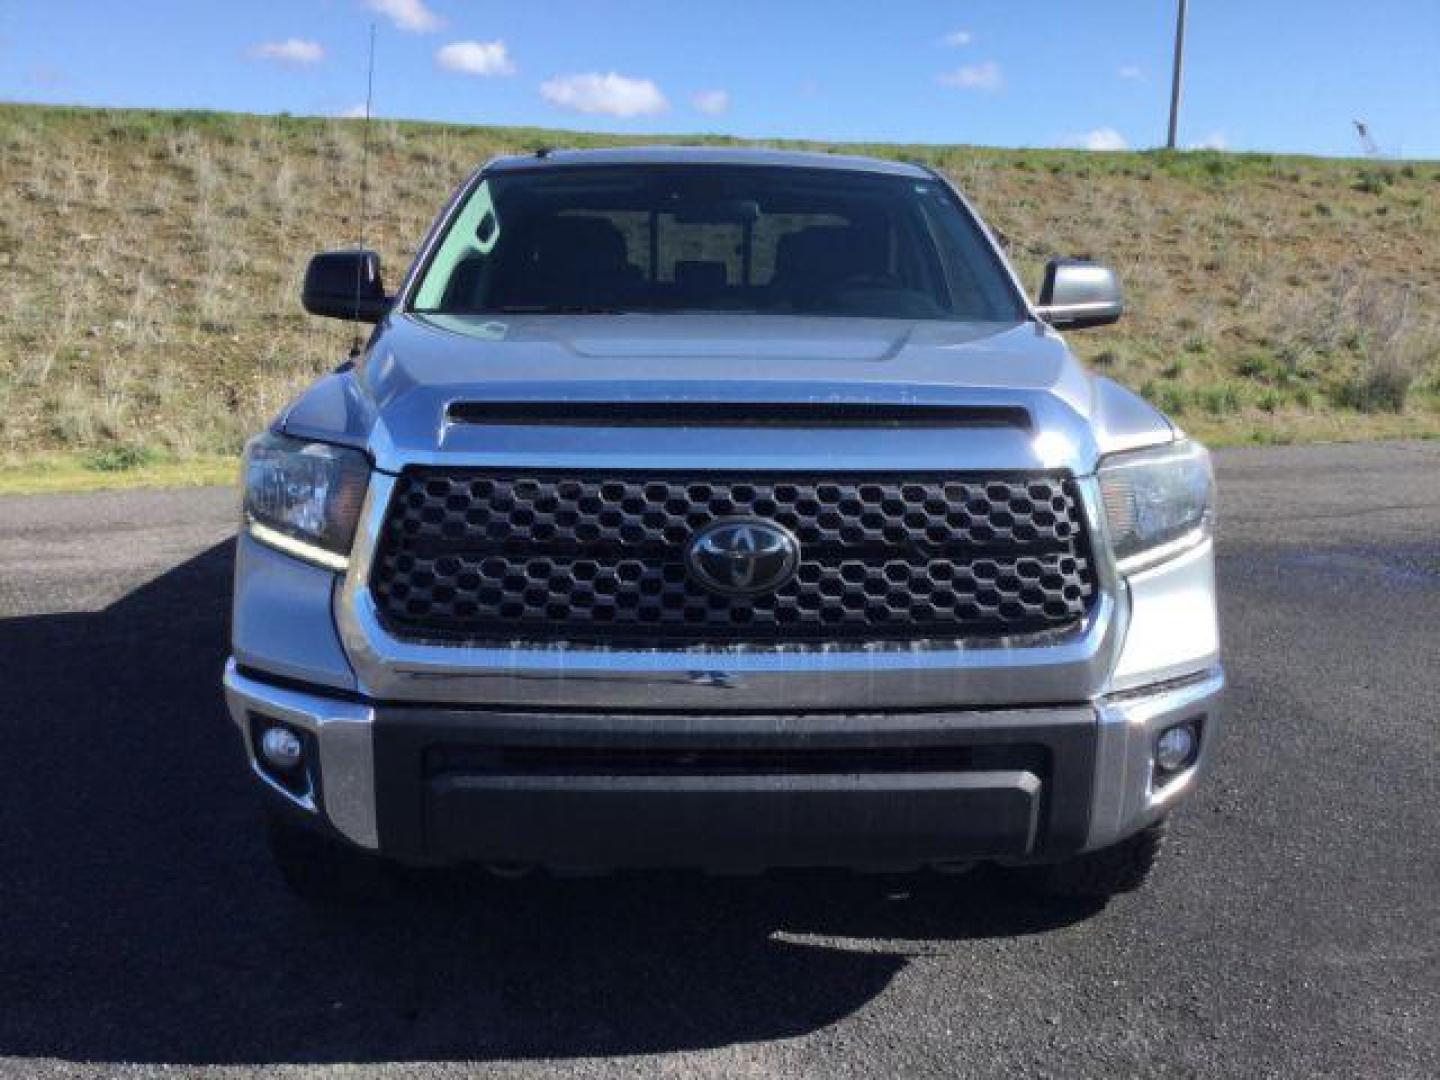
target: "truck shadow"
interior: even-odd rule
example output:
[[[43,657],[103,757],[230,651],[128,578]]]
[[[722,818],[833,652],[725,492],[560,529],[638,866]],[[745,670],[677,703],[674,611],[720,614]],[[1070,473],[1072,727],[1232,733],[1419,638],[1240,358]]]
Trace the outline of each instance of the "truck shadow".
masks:
[[[750,879],[658,877],[495,883],[465,873],[426,877],[342,917],[317,915],[285,893],[262,848],[257,800],[224,711],[217,683],[225,653],[231,546],[223,543],[162,575],[100,612],[0,619],[0,1002],[0,1056],[182,1064],[307,1063],[566,1057],[671,1051],[798,1036],[834,1023],[876,997],[913,956],[943,940],[1033,935],[1089,916],[1095,909],[1046,903],[1015,893],[998,875],[904,880],[820,875]]]

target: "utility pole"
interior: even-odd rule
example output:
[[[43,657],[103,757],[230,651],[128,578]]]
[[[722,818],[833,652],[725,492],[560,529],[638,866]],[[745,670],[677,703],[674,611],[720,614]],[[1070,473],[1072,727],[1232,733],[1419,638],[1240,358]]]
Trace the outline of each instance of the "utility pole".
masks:
[[[1184,42],[1186,28],[1187,8],[1187,0],[1178,0],[1176,31],[1167,148],[1171,150],[1176,148],[1182,84]]]

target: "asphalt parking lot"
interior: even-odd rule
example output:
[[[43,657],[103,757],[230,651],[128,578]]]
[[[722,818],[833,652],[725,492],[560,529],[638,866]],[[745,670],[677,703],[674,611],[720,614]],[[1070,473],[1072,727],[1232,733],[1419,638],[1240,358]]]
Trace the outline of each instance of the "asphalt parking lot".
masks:
[[[1440,442],[1238,451],[1220,455],[1222,620],[1232,689],[1228,730],[1214,778],[1177,820],[1169,852],[1150,888],[1101,908],[1033,900],[995,873],[907,879],[812,875],[712,880],[680,876],[503,883],[451,874],[336,917],[313,914],[285,893],[262,848],[255,801],[217,687],[225,646],[234,493],[210,490],[0,499],[0,1078],[105,1074],[246,1075],[279,1066],[296,1075],[804,1075],[1233,1075],[1440,1076],[1440,491]]]

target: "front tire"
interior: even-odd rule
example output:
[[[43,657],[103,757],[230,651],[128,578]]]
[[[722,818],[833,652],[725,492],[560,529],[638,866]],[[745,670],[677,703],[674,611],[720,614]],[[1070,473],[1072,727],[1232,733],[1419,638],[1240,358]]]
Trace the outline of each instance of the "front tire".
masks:
[[[1166,822],[1162,820],[1119,843],[1051,865],[1031,869],[1035,886],[1049,895],[1077,899],[1103,899],[1137,890],[1146,883],[1159,857],[1166,830]]]

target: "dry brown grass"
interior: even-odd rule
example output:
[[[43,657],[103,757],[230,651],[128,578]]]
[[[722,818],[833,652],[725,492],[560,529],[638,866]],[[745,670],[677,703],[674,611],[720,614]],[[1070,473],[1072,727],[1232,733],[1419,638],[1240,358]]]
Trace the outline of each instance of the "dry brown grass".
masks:
[[[0,456],[125,446],[178,455],[233,452],[297,390],[343,357],[352,329],[303,315],[296,296],[306,260],[313,251],[355,242],[360,123],[221,115],[0,107],[0,283],[11,303],[0,328]],[[1210,435],[1228,439],[1306,437],[1308,432],[1439,432],[1440,166],[1205,154],[1118,154],[869,146],[847,149],[925,160],[951,172],[1005,236],[1027,282],[1033,286],[1048,255],[1084,253],[1115,263],[1128,286],[1131,313],[1118,327],[1072,338],[1083,356]],[[448,193],[479,161],[544,144],[591,145],[620,141],[597,136],[380,122],[373,128],[369,234],[395,280]]]

